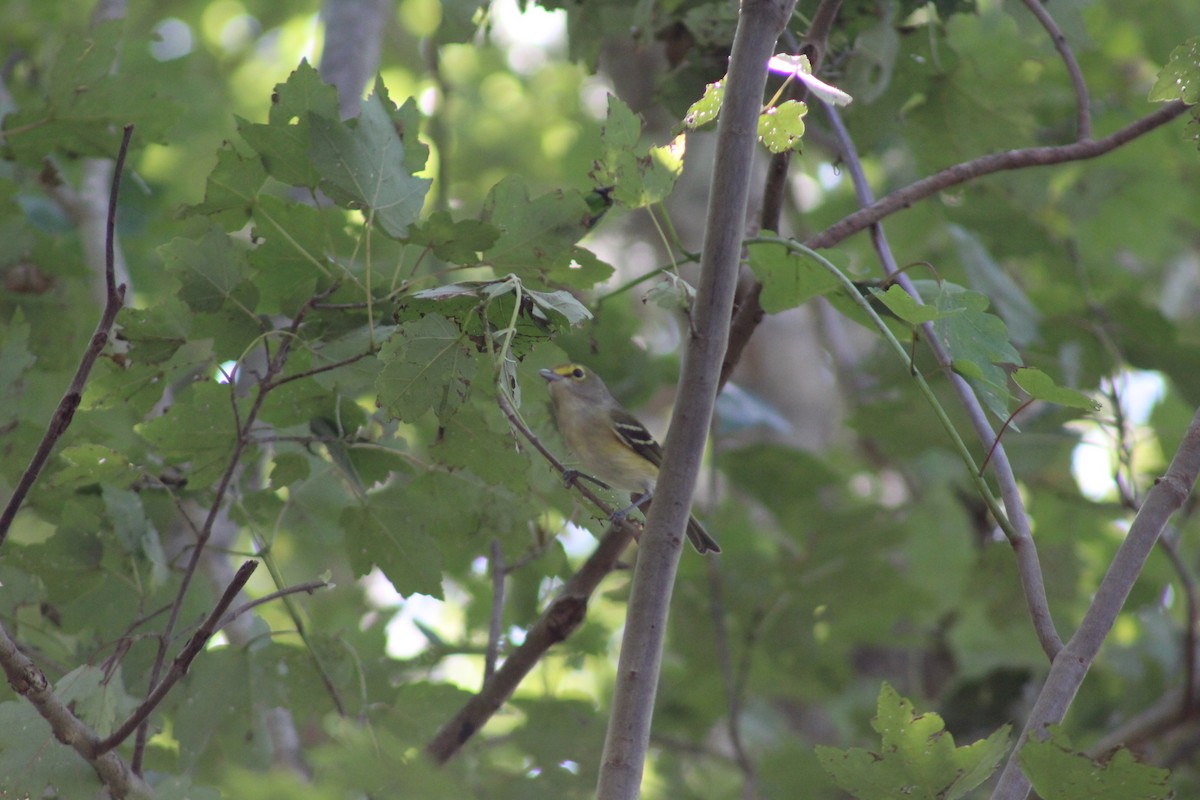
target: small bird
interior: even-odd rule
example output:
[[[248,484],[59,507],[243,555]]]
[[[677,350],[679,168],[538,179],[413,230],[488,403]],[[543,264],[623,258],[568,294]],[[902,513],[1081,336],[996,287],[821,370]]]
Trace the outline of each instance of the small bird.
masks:
[[[579,364],[566,364],[550,369],[539,370],[539,375],[548,382],[555,419],[564,440],[590,473],[609,487],[637,493],[632,506],[617,513],[622,516],[652,497],[662,461],[662,449],[645,427],[615,399],[599,376]],[[688,538],[699,553],[720,552],[720,547],[692,515],[686,529]]]

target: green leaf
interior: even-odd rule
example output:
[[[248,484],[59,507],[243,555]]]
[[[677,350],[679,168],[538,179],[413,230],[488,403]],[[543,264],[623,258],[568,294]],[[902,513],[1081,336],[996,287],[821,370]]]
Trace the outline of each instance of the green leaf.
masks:
[[[1024,367],[1014,371],[1011,377],[1017,385],[1033,398],[1072,408],[1076,408],[1094,412],[1100,410],[1101,404],[1081,392],[1058,386],[1049,375],[1035,368]]]
[[[436,542],[411,520],[415,504],[430,502],[421,492],[391,487],[370,495],[365,505],[349,507],[342,512],[339,522],[344,529],[354,533],[346,537],[347,553],[355,574],[361,576],[378,566],[401,595],[422,594],[442,598],[442,569],[441,558]]]
[[[641,120],[619,99],[610,95],[608,99],[608,117],[601,129],[601,139],[604,150],[602,157],[596,161],[590,174],[598,185],[610,188],[612,199],[629,208],[640,208],[660,202],[670,194],[682,170],[686,139],[681,135],[667,145],[660,147],[638,148],[642,125]]]
[[[422,116],[414,98],[409,96],[399,108],[392,100],[381,76],[376,75],[373,92],[379,99],[383,109],[387,114],[397,134],[404,143],[404,166],[412,175],[426,168],[430,148],[421,142],[418,137]]]
[[[138,701],[125,691],[120,665],[113,666],[111,673],[94,666],[82,665],[60,678],[55,687],[55,693],[61,701],[70,705],[77,716],[86,723],[101,737],[106,736],[137,707]]]
[[[358,209],[373,217],[388,234],[396,238],[405,237],[411,224],[418,219],[431,180],[413,176],[405,161],[405,146],[379,96],[373,93],[363,103],[358,120],[343,122],[309,113],[308,120],[312,128],[311,159],[321,178],[321,188],[344,207]]]
[[[132,359],[143,364],[159,364],[171,358],[188,341],[190,316],[182,303],[175,297],[149,308],[143,309],[124,307],[118,317],[122,339],[130,343]]]
[[[760,302],[766,312],[774,313],[798,306],[814,297],[828,293],[839,285],[835,276],[820,265],[808,258],[793,252],[783,245],[771,243],[752,243],[749,248],[749,266],[763,286]],[[770,232],[764,232],[764,236],[775,235]]]
[[[725,89],[724,85],[725,81],[723,80],[707,84],[702,97],[691,105],[684,116],[684,125],[692,129],[700,127],[716,119],[721,109]]]
[[[260,190],[267,177],[267,173],[260,159],[243,157],[232,145],[225,143],[218,151],[216,164],[207,179],[204,199],[201,203],[186,207],[180,216],[206,215],[227,231],[241,230],[249,218]]]
[[[431,410],[443,421],[448,420],[467,397],[476,366],[465,336],[451,321],[437,314],[430,314],[417,321],[402,324],[384,345],[379,356],[384,365],[377,382],[378,404],[395,417],[412,422]]]
[[[319,183],[321,175],[309,155],[312,144],[311,116],[316,116],[335,123],[340,120],[336,90],[322,81],[318,72],[305,59],[284,83],[276,84],[266,124],[256,124],[237,117],[238,130],[245,141],[259,154],[262,167],[274,178],[290,185],[313,188]]]
[[[0,703],[0,774],[3,778],[3,790],[15,797],[84,798],[97,796],[103,787],[92,767],[72,749],[59,743],[52,733],[48,724],[31,704],[22,699]]]
[[[229,236],[219,229],[211,228],[202,239],[194,240],[176,238],[158,249],[168,272],[180,281],[179,297],[195,312],[215,312],[221,310],[227,303],[251,316],[257,303],[257,288],[247,280],[249,271],[244,250],[235,244]]]
[[[1192,37],[1174,49],[1170,55],[1168,62],[1160,71],[1148,98],[1152,102],[1164,102],[1180,100],[1190,105],[1200,104],[1200,37]]]
[[[431,453],[439,462],[455,468],[466,468],[488,483],[505,485],[516,491],[528,490],[529,455],[518,450],[512,433],[495,402],[476,402],[465,405],[444,427]]]
[[[51,485],[63,488],[74,488],[92,485],[126,488],[140,477],[140,471],[130,465],[124,454],[100,444],[85,443],[66,447],[59,453],[59,457],[68,463],[68,467],[54,473]]]
[[[884,292],[873,286],[869,287],[871,292],[871,296],[879,300],[898,318],[912,325],[919,325],[942,318],[956,311],[947,312],[926,304],[920,303],[901,286],[893,284]]]
[[[771,153],[780,153],[799,148],[805,129],[804,117],[809,109],[805,103],[794,100],[788,100],[775,107],[769,108],[758,117],[758,136]]]
[[[437,258],[456,264],[471,264],[478,261],[480,253],[493,247],[501,233],[496,227],[477,220],[466,220],[454,221],[448,212],[440,211],[409,228],[408,240],[411,244],[429,248]]]
[[[882,745],[878,754],[858,748],[842,749],[821,746],[817,748],[818,758],[840,787],[860,800],[894,800],[899,797],[933,800],[953,800],[964,797],[988,778],[996,768],[1007,751],[1010,726],[1005,725],[986,739],[957,748],[953,738],[945,729],[941,717],[934,713],[916,714],[913,705],[885,683],[880,690],[876,715],[871,725],[882,737]]]
[[[655,282],[646,292],[643,298],[644,302],[652,302],[662,308],[670,310],[682,310],[687,313],[692,309],[696,293],[694,288],[684,280],[673,272],[664,271],[660,280]]]
[[[494,186],[485,202],[482,219],[502,231],[499,240],[482,255],[499,273],[512,272],[527,281],[536,278],[587,289],[612,274],[612,268],[601,262],[591,253],[574,245],[590,228],[591,213],[583,197],[574,190],[557,190],[531,200],[523,178],[511,175]]]
[[[600,129],[601,141],[609,152],[631,150],[638,144],[642,128],[642,123],[638,115],[634,113],[624,101],[610,93],[607,97],[607,108],[606,119]]]
[[[349,264],[356,250],[356,241],[347,230],[345,212],[333,207],[319,208],[264,195],[254,211],[254,234],[259,243],[248,255],[249,263],[254,269],[253,283],[260,289],[259,312],[264,313],[281,313],[292,315],[313,295],[319,285],[324,286],[335,276],[356,267],[359,273],[363,268]]]
[[[1124,748],[1120,748],[1102,763],[1074,750],[1068,738],[1058,725],[1048,727],[1049,738],[1044,741],[1028,740],[1020,752],[1019,760],[1033,787],[1044,800],[1166,800],[1174,796],[1169,783],[1169,771],[1146,764],[1138,763],[1134,755]]]
[[[549,292],[536,291],[528,288],[523,291],[535,304],[534,314],[549,321],[553,318],[540,313],[540,311],[550,312],[564,319],[568,325],[576,325],[592,318],[591,312],[570,293],[564,290]]]
[[[955,370],[974,382],[983,402],[998,418],[1007,419],[1011,394],[1007,387],[1007,371],[999,365],[1022,365],[1021,356],[1009,341],[1007,327],[1001,318],[987,312],[988,300],[984,295],[964,289],[954,284],[944,282],[936,285],[932,304],[944,315],[933,322],[935,331],[949,352]],[[924,292],[928,303],[928,292]]]
[[[225,467],[234,445],[237,434],[231,403],[229,386],[208,381],[192,384],[163,415],[135,426],[136,431],[158,449],[160,455],[173,464],[188,464],[190,480],[200,486],[206,486],[218,477]]]
[[[1023,290],[994,258],[978,237],[971,231],[956,225],[951,225],[949,229],[959,258],[973,286],[988,297],[1006,323],[1011,337],[1016,344],[1024,346],[1034,341],[1038,335],[1038,326],[1041,316]]]
[[[42,67],[45,76],[39,81],[44,87],[36,98],[3,118],[4,140],[7,151],[15,159],[39,167],[47,154],[57,151],[75,156],[113,157],[118,150],[124,124],[135,125],[135,141],[160,141],[178,118],[181,110],[180,104],[163,93],[163,83],[152,75],[122,66],[129,59],[116,57],[120,48],[144,43],[136,40],[123,41],[124,21],[105,21],[59,36],[61,45],[48,65],[28,65],[34,69]]]

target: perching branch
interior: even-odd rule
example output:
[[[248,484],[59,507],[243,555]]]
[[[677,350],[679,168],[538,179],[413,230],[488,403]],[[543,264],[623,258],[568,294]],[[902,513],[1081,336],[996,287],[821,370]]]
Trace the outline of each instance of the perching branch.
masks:
[[[718,124],[716,154],[710,191],[698,289],[692,316],[693,328],[684,354],[679,391],[664,450],[664,458],[635,570],[597,792],[598,800],[634,800],[639,794],[657,688],[668,609],[693,493],[712,416],[722,363],[727,346],[756,140],[768,60],[794,6],[794,0],[743,0],[731,54],[725,97]]]
[[[1044,738],[1046,726],[1062,721],[1100,648],[1111,629],[1150,553],[1171,516],[1183,505],[1200,475],[1200,410],[1194,416],[1166,473],[1154,483],[1096,592],[1095,597],[1076,632],[1054,659],[1050,671],[992,795],[992,800],[1022,800],[1029,794],[1030,784],[1020,768],[1018,757],[1023,746],[1030,737]]]

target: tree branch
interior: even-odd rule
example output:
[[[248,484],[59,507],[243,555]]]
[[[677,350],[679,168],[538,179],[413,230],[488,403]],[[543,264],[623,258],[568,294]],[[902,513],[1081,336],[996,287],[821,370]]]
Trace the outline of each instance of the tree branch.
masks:
[[[1049,610],[1040,563],[1020,488],[1005,451],[988,420],[986,412],[969,383],[952,369],[952,359],[930,322],[921,327],[937,362],[943,369],[979,440],[986,446],[993,445],[990,455],[1013,534],[1009,540],[1017,563],[1026,602],[1036,635],[1048,659],[1052,660],[1062,647],[1062,641],[1056,630]],[[874,198],[852,139],[834,107],[823,104],[839,142],[861,205],[869,206]],[[918,299],[920,295],[906,274],[899,271],[881,224],[875,221],[870,228],[871,237],[885,273],[894,277],[909,294]]]
[[[1096,592],[1095,597],[1075,634],[1054,659],[1050,671],[992,795],[993,800],[1024,800],[1031,786],[1020,768],[1018,757],[1025,742],[1032,736],[1043,738],[1047,726],[1062,721],[1093,661],[1123,606],[1131,589],[1168,520],[1184,503],[1200,475],[1200,410],[1194,416],[1166,473],[1155,482]]]
[[[22,474],[8,502],[0,515],[0,546],[4,543],[16,514],[44,467],[55,445],[70,426],[92,368],[107,344],[115,319],[123,305],[125,284],[116,285],[114,265],[112,258],[116,208],[121,177],[133,129],[133,125],[126,125],[117,157],[111,188],[106,230],[105,302],[100,319],[66,392],[58,404],[45,433],[27,468]]]
[[[1089,95],[1087,86],[1078,63],[1063,33],[1040,0],[1023,0],[1025,5],[1048,33],[1058,51],[1071,80],[1076,97],[1076,141],[1090,140],[1092,134]]]
[[[794,6],[794,0],[742,0],[730,61],[724,105],[720,114],[698,290],[693,315],[694,327],[685,351],[677,402],[665,444],[663,463],[641,544],[631,591],[613,701],[597,789],[598,800],[633,800],[639,793],[661,663],[663,637],[684,531],[711,421],[722,361],[727,347],[758,123],[766,77],[766,64]]]
[[[988,155],[952,166],[890,194],[867,207],[849,215],[805,242],[812,250],[831,247],[889,215],[937,193],[973,179],[998,172],[1091,159],[1105,154],[1169,122],[1185,113],[1188,107],[1179,100],[1167,104],[1155,111],[1101,139],[1076,142],[1072,144],[1018,149]]]
[[[0,661],[10,686],[34,706],[37,711],[50,725],[51,730],[58,741],[70,747],[91,764],[99,778],[115,798],[140,797],[153,797],[153,791],[129,767],[117,753],[100,751],[98,737],[56,696],[50,683],[36,663],[22,653],[5,628],[0,624]]]
[[[300,326],[315,304],[327,298],[337,287],[336,282],[326,290],[312,297],[299,309],[286,329],[276,352],[268,361],[265,375],[261,377],[258,389],[244,419],[238,427],[236,440],[227,466],[219,480],[205,519],[197,534],[197,539],[185,569],[168,619],[160,638],[158,650],[151,671],[149,686],[157,686],[165,663],[166,651],[178,622],[184,601],[218,517],[222,510],[226,495],[238,470],[243,453],[253,442],[252,429],[277,376],[283,371]],[[139,770],[148,730],[145,725],[139,728],[134,750],[133,765],[135,771]]]
[[[426,747],[425,752],[439,764],[445,764],[463,746],[508,699],[519,684],[553,645],[568,638],[585,618],[587,603],[602,579],[610,573],[633,536],[634,526],[626,520],[609,526],[595,550],[578,571],[567,581],[562,590],[538,620],[529,630],[524,641],[485,682],[479,694],[472,697],[456,715],[441,728]]]
[[[720,386],[724,385],[741,359],[744,349],[765,313],[761,305],[761,286],[747,266],[740,269],[728,344],[721,367]],[[822,0],[813,16],[809,29],[802,42],[796,43],[788,32],[783,35],[789,40],[789,48],[808,56],[814,74],[819,70],[828,46],[828,38],[840,10],[841,0]],[[764,185],[760,225],[761,230],[779,231],[791,154],[790,150],[771,156]],[[792,87],[792,99],[803,100],[808,94],[806,85],[798,81]]]
[[[208,616],[173,661],[170,669],[161,682],[156,684],[146,698],[132,714],[106,738],[95,745],[97,754],[102,754],[117,746],[142,725],[174,686],[187,672],[192,662],[222,624],[227,610],[256,569],[259,562],[250,560],[243,563]]]

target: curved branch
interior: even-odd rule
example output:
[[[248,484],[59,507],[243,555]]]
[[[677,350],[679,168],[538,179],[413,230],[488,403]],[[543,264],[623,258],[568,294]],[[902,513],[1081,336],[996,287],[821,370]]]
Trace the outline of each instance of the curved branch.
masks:
[[[831,247],[880,220],[939,192],[970,180],[997,172],[1050,165],[1094,158],[1105,154],[1169,122],[1185,113],[1188,107],[1182,101],[1175,101],[1101,139],[1076,142],[1071,144],[1018,149],[989,155],[955,165],[909,185],[844,218],[805,242],[812,250]]]
[[[951,368],[952,359],[930,322],[922,326],[927,341],[938,363],[943,369],[979,440],[986,445],[994,443],[991,457],[1011,531],[1009,540],[1015,556],[1027,606],[1035,632],[1046,655],[1052,661],[1063,645],[1050,613],[1040,563],[1019,486],[1004,449],[988,420],[986,412],[969,383]],[[872,193],[853,142],[836,109],[827,104],[823,104],[839,142],[860,202],[869,207],[872,201]],[[919,299],[920,295],[906,274],[898,270],[880,223],[875,221],[870,227],[872,239],[887,274],[894,277],[909,294]]]
[[[1092,134],[1089,95],[1087,86],[1078,63],[1063,33],[1040,0],[1024,0],[1024,4],[1048,33],[1058,51],[1071,80],[1076,97],[1076,140],[1081,141],[1090,139]]]

